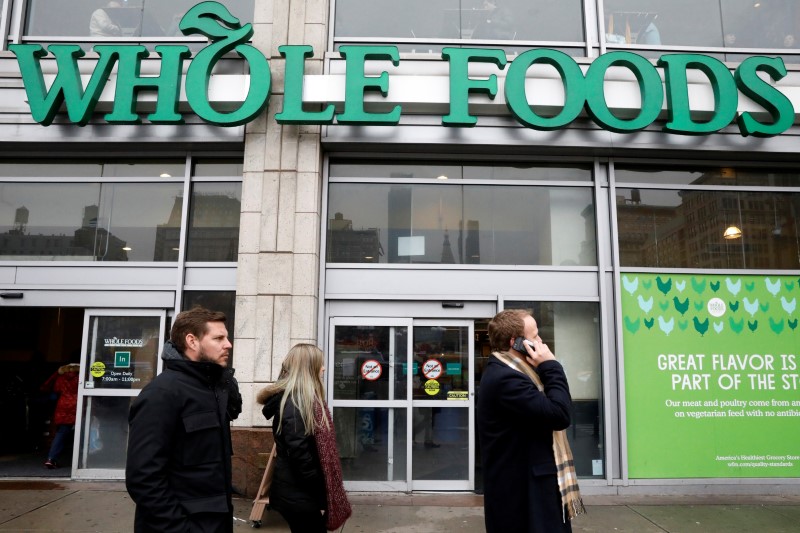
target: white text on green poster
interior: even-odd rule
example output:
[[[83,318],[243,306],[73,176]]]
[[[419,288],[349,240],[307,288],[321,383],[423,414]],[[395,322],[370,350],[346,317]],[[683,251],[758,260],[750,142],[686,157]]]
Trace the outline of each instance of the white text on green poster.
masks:
[[[797,302],[800,297],[800,278],[785,276],[739,276],[624,273],[621,277],[629,477],[634,478],[762,477],[799,477],[800,473],[800,339]]]

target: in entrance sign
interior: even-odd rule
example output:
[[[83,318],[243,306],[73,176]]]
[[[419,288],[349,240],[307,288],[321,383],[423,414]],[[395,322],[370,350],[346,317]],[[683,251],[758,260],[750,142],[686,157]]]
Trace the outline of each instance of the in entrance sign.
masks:
[[[735,122],[743,136],[769,137],[784,133],[795,122],[792,101],[772,84],[788,75],[782,58],[756,56],[745,59],[733,74],[719,59],[699,54],[664,54],[654,66],[648,59],[628,51],[613,51],[594,60],[585,73],[569,55],[554,49],[531,49],[509,61],[502,49],[444,48],[442,58],[449,63],[449,112],[441,118],[443,126],[470,127],[478,122],[469,109],[470,94],[483,94],[494,100],[499,86],[496,73],[484,78],[469,77],[469,65],[486,62],[505,72],[504,97],[510,113],[520,123],[535,130],[555,130],[566,127],[584,111],[600,128],[619,133],[637,132],[653,124],[666,106],[665,132],[686,135],[711,134]],[[8,47],[17,57],[33,120],[49,126],[64,104],[70,121],[82,126],[88,123],[115,66],[117,78],[112,112],[103,117],[111,124],[133,124],[142,122],[136,106],[139,91],[155,91],[156,108],[147,118],[153,124],[178,124],[184,120],[178,109],[181,86],[185,87],[187,102],[196,116],[218,126],[237,126],[252,121],[267,107],[271,89],[270,63],[260,51],[247,43],[253,34],[252,24],[243,24],[220,3],[208,1],[196,5],[185,14],[178,26],[184,35],[202,34],[212,41],[192,58],[183,81],[183,62],[191,58],[191,51],[184,45],[161,45],[154,47],[162,62],[159,76],[140,76],[141,61],[150,55],[143,45],[99,44],[92,49],[98,54],[97,64],[85,88],[81,79],[77,60],[85,54],[78,44],[53,44],[46,49],[54,56],[58,71],[52,84],[46,87],[40,61],[49,55],[39,44],[13,44]],[[339,113],[330,102],[317,112],[305,109],[302,101],[305,59],[314,56],[311,45],[285,45],[278,48],[285,61],[284,103],[275,121],[286,124],[397,125],[403,109],[398,104],[388,112],[370,112],[365,109],[365,94],[378,92],[387,97],[391,78],[385,70],[378,76],[366,76],[365,63],[371,60],[387,60],[398,66],[401,60],[397,46],[340,46],[339,51],[346,63],[344,107]],[[244,101],[232,112],[217,111],[208,100],[208,86],[215,63],[232,50],[249,62],[250,86]],[[559,73],[566,101],[555,115],[538,114],[530,104],[525,84],[532,79],[529,70],[536,64],[549,65]],[[605,76],[610,67],[624,67],[636,77],[642,103],[635,117],[615,116],[605,100]],[[714,95],[714,107],[704,121],[693,116],[689,100],[688,73],[698,73],[708,79]],[[739,91],[763,109],[762,113],[738,112]]]

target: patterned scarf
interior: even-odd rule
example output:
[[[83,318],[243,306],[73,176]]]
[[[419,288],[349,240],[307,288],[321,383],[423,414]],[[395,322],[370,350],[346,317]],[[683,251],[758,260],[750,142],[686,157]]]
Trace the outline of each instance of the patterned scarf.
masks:
[[[314,405],[315,426],[314,437],[325,481],[327,502],[326,527],[329,531],[334,531],[340,528],[353,513],[345,491],[343,484],[340,460],[336,439],[335,430],[329,410],[318,400]]]
[[[580,493],[571,450],[565,431],[553,431],[553,450],[558,472],[558,482],[562,503],[562,509],[565,509],[570,520],[577,516],[586,512]],[[514,356],[508,352],[493,352],[493,355],[510,367],[527,375],[540,391],[544,391],[543,383],[534,369],[526,362]]]

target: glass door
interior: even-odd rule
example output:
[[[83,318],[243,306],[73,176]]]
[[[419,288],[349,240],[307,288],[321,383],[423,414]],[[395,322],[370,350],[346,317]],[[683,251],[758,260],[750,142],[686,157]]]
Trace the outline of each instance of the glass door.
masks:
[[[411,415],[411,470],[412,490],[474,490],[474,386],[473,321],[430,321],[414,320],[413,327],[411,381],[412,398],[410,403]]]
[[[332,318],[328,358],[328,376],[327,387],[335,423],[344,479],[348,490],[472,490],[474,486],[473,367],[473,321],[417,321],[409,319]]]
[[[160,349],[164,342],[166,310],[85,310],[76,428],[76,444],[73,455],[73,477],[81,479],[123,479],[127,448],[128,414],[131,403],[138,394],[161,370]]]
[[[332,318],[327,369],[327,388],[334,419],[344,479],[348,490],[373,490],[408,491],[409,470],[408,435],[408,381],[405,377],[403,363],[410,358],[409,333],[411,329],[411,319]]]

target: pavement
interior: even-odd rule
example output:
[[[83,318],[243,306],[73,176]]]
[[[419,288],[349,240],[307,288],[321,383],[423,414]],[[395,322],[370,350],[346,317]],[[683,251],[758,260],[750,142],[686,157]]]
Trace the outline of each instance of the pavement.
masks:
[[[573,532],[687,533],[800,533],[800,493],[768,496],[692,494],[688,495],[588,495],[584,497],[588,513],[573,520]],[[53,479],[40,481],[0,481],[0,532],[132,532],[134,506],[121,482],[78,482]],[[342,530],[347,533],[395,533],[484,532],[482,496],[470,493],[351,493],[354,514]],[[249,520],[253,500],[236,497],[234,532],[254,531]],[[264,513],[259,531],[288,533],[289,529],[278,513],[269,510]]]

